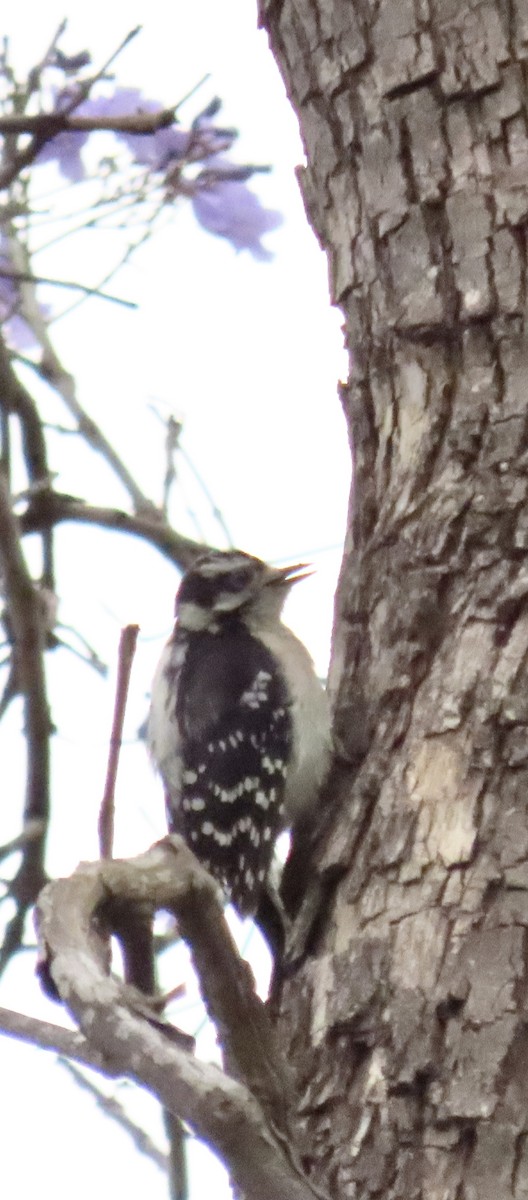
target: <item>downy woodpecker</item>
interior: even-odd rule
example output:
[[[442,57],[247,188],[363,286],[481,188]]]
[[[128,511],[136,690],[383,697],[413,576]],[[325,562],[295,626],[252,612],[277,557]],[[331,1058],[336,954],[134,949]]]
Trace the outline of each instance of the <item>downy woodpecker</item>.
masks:
[[[240,915],[254,915],[266,884],[277,836],[283,828],[304,825],[314,807],[327,769],[330,747],[329,704],[304,644],[281,622],[282,607],[292,585],[307,576],[305,565],[274,568],[254,556],[236,550],[211,552],[199,558],[182,579],[176,598],[176,623],[164,649],[154,678],[148,730],[149,748],[165,785],[169,831],[180,833],[203,864],[222,885]]]

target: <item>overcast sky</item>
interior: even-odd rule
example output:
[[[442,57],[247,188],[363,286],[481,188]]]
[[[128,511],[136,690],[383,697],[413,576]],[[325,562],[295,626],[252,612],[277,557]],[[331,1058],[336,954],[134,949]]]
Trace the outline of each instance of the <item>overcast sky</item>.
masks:
[[[199,229],[186,202],[180,202],[163,229],[112,282],[112,291],[138,303],[137,313],[93,301],[58,323],[52,332],[60,355],[77,379],[81,401],[116,444],[146,492],[159,499],[163,472],[163,430],[151,407],[183,417],[185,450],[222,512],[236,544],[273,561],[312,559],[318,575],[298,588],[289,608],[289,621],[310,647],[322,675],[327,665],[334,587],[345,529],[350,457],[336,383],[345,370],[338,314],[329,307],[325,259],[306,223],[293,168],[303,160],[297,127],[264,35],[256,31],[256,6],[247,0],[130,3],[125,8],[93,0],[89,5],[71,4],[65,51],[91,50],[96,65],[107,57],[132,26],[143,24],[143,30],[118,61],[118,81],[168,105],[177,102],[209,71],[212,76],[181,115],[190,119],[216,94],[223,98],[222,122],[241,131],[231,156],[236,162],[271,163],[274,171],[251,182],[269,207],[284,212],[284,225],[265,240],[275,256],[272,263],[259,263]],[[116,854],[135,853],[163,833],[162,796],[136,732],[145,717],[150,679],[164,638],[170,629],[177,574],[150,549],[95,531],[62,528],[57,537],[59,556],[73,568],[63,582],[61,618],[77,626],[111,665],[114,661],[121,624],[139,622],[141,635],[131,692],[118,802]],[[4,1101],[9,1091],[9,1118],[3,1104],[2,1178],[19,1197],[52,1188],[55,1200],[89,1200],[118,1186],[130,1200],[166,1200],[164,1177],[97,1113],[92,1100],[73,1086],[51,1057],[1,1039],[0,1054]],[[54,722],[54,821],[50,843],[50,871],[63,874],[97,853],[96,826],[114,687],[60,653],[49,663]],[[54,0],[39,5],[18,0],[7,20],[12,56],[20,71],[40,56],[66,10]],[[124,504],[124,496],[89,450],[57,438],[54,451],[62,466],[58,487],[106,503]],[[110,236],[92,235],[92,241],[65,242],[38,260],[41,273],[94,282],[113,253]],[[0,1002],[57,1021],[60,1012],[41,998],[33,979],[33,958],[28,953],[15,962],[0,985]],[[220,530],[190,472],[183,467],[172,517],[194,537],[193,510],[207,538],[220,541]],[[10,786],[21,793],[24,761],[20,709],[15,704],[0,728],[0,752],[9,763]],[[193,1151],[192,1199],[229,1194],[202,1155]],[[154,1130],[157,1122],[154,1103],[136,1093],[131,1103]],[[18,830],[19,815],[10,808],[0,829],[0,844]],[[196,1007],[188,1013],[188,1027],[195,1031]],[[212,1053],[210,1032],[200,1050]],[[57,403],[55,420],[65,419]]]

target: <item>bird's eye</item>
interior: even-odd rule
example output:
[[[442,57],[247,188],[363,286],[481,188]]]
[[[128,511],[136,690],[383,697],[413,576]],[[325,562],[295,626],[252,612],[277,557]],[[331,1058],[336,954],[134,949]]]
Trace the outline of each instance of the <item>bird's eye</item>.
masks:
[[[225,589],[234,593],[241,592],[247,585],[251,576],[251,570],[245,567],[238,570],[234,570],[227,575],[224,582]]]

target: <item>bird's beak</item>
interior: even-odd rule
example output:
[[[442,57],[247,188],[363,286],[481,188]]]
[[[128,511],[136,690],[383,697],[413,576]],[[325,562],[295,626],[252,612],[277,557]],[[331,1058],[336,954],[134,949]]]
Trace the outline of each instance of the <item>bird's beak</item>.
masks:
[[[310,569],[311,565],[302,563],[290,566],[277,568],[269,567],[268,570],[269,574],[266,580],[266,586],[290,586],[298,582],[311,576],[315,573],[313,569]]]

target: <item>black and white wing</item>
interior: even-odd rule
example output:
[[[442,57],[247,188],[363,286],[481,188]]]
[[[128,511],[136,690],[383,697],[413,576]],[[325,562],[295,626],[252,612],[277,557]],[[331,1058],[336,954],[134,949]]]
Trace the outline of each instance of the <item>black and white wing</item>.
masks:
[[[182,833],[195,854],[221,883],[241,915],[253,914],[270,866],[275,841],[283,823],[285,785],[292,740],[292,722],[286,683],[274,656],[248,631],[217,634],[198,633],[191,638],[179,678],[175,708],[181,766],[178,789],[168,788],[168,827]]]

